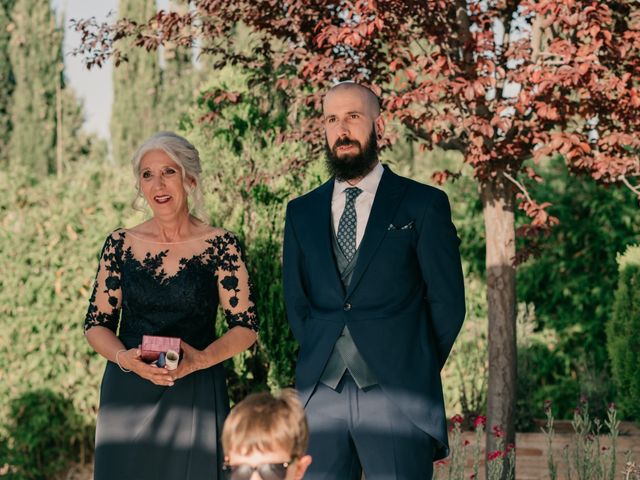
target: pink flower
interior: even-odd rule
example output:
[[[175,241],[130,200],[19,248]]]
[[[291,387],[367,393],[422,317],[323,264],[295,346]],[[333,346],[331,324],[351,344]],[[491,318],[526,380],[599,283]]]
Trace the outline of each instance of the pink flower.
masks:
[[[453,416],[451,420],[453,424],[462,424],[464,420],[464,419],[461,415],[457,414]]]
[[[550,400],[545,400],[544,403],[544,408],[545,412],[549,412],[551,409],[552,405],[552,401]]]
[[[608,409],[611,410],[616,410],[616,404],[612,402],[608,404]]]
[[[480,426],[485,426],[486,424],[487,419],[485,416],[479,415],[474,419],[474,421],[473,423],[475,428],[477,428]]]
[[[488,459],[489,461],[493,461],[497,459],[501,458],[504,456],[504,452],[500,450],[496,450],[488,455]]]

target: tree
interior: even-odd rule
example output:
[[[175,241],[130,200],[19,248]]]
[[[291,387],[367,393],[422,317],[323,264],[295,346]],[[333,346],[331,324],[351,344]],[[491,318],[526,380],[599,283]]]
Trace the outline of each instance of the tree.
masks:
[[[113,157],[116,163],[125,163],[132,157],[140,143],[157,131],[158,119],[156,106],[158,102],[160,78],[159,56],[157,52],[150,53],[131,48],[125,48],[127,61],[115,68],[113,75],[113,86],[114,96],[110,128]],[[120,0],[118,10],[119,18],[134,22],[144,22],[155,14],[156,10],[155,0]]]
[[[314,1],[293,0],[285,5],[271,0],[243,0],[234,2],[195,2],[196,11],[181,17],[169,14],[159,14],[137,38],[136,45],[150,49],[170,40],[189,45],[196,36],[211,41],[209,52],[225,57],[224,35],[241,20],[264,37],[251,56],[226,56],[227,61],[271,66],[283,73],[278,87],[287,93],[291,102],[299,105],[300,135],[318,147],[323,143],[319,115],[322,92],[335,81],[350,79],[369,84],[381,94],[387,117],[399,119],[424,148],[438,147],[462,151],[464,162],[472,166],[482,200],[486,234],[486,275],[489,309],[489,353],[488,432],[499,423],[506,431],[506,444],[514,442],[514,416],[516,377],[515,280],[516,248],[515,212],[521,208],[532,220],[518,232],[535,239],[559,221],[546,212],[549,202],[537,203],[526,190],[527,183],[541,180],[531,163],[554,153],[562,154],[569,169],[603,183],[623,183],[640,196],[640,188],[633,185],[633,178],[640,176],[639,150],[640,102],[640,7],[632,1],[558,0],[444,1],[440,0]],[[91,31],[91,40],[108,40],[127,33],[128,26],[96,26],[79,25]],[[118,55],[117,50],[81,50],[88,54],[88,65],[100,62],[103,53]],[[441,182],[459,172],[444,171],[435,176]],[[495,437],[488,435],[488,449],[496,449]]]
[[[11,123],[10,112],[11,100],[15,84],[9,56],[9,45],[11,25],[11,19],[10,14],[13,8],[15,0],[1,0],[0,3],[0,162],[5,163],[8,161],[8,146],[11,130]]]
[[[42,177],[55,171],[56,121],[56,90],[62,80],[62,49],[63,31],[56,26],[54,17],[48,3],[36,0],[16,0],[12,13],[12,27],[9,51],[10,59],[15,79],[15,86],[11,108],[11,121],[12,127],[9,148],[10,161],[26,166],[35,177]]]
[[[616,291],[613,315],[607,326],[607,345],[612,363],[614,378],[620,394],[620,402],[627,419],[640,420],[640,378],[638,374],[640,366],[640,342],[637,335],[638,327],[640,327],[640,246],[636,245],[628,247],[624,253],[618,257],[619,267],[619,278],[618,287]]]
[[[186,114],[187,110],[193,101],[197,78],[192,59],[193,49],[189,47],[179,47],[173,42],[169,42],[164,45],[163,54],[164,63],[161,73],[160,95],[157,107],[158,111],[158,128],[164,130],[177,130],[181,116]],[[182,15],[188,12],[188,4],[184,1],[174,1],[170,5],[170,11],[175,11]]]

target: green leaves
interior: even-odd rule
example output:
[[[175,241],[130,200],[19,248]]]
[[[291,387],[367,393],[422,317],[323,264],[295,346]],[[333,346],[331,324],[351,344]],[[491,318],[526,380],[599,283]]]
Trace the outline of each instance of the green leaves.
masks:
[[[613,307],[613,314],[607,325],[607,344],[614,378],[618,391],[618,401],[623,412],[629,419],[640,420],[640,374],[640,339],[637,334],[640,329],[640,246],[628,247],[625,253],[619,257],[618,261],[620,266],[619,280]]]
[[[67,450],[67,460],[80,444],[91,445],[93,441],[93,428],[104,361],[91,350],[82,333],[82,325],[95,272],[100,247],[108,233],[122,224],[135,222],[131,209],[121,210],[133,195],[129,170],[115,170],[102,162],[76,164],[75,170],[60,177],[48,177],[36,183],[20,166],[0,172],[0,188],[3,193],[0,199],[0,356],[0,437],[9,436],[12,442],[30,442],[51,441],[54,434],[59,436],[58,448]],[[72,445],[53,426],[66,421],[55,408],[49,421],[52,429],[50,433],[33,430],[33,440],[19,439],[16,425],[9,423],[14,418],[9,410],[13,402],[31,402],[35,390],[44,390],[47,398],[55,398],[55,404],[64,403],[80,418],[73,421],[68,434],[77,436]],[[32,420],[25,420],[24,429],[36,428],[34,423],[46,414],[34,411]]]

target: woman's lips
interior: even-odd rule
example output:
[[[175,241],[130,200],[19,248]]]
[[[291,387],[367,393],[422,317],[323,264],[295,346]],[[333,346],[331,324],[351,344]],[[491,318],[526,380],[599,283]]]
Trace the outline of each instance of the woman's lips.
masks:
[[[172,197],[169,195],[156,195],[158,196],[154,196],[154,200],[158,203],[162,204],[166,203],[170,201]]]

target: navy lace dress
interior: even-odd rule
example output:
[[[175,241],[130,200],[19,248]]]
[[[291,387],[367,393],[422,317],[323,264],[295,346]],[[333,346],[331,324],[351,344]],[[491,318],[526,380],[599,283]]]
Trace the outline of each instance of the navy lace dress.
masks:
[[[143,334],[149,334],[179,337],[197,349],[204,349],[215,340],[215,321],[218,305],[222,305],[229,328],[239,326],[257,330],[257,316],[251,296],[249,279],[239,244],[235,236],[221,229],[216,230],[204,237],[177,243],[159,243],[147,241],[121,228],[107,238],[102,251],[94,288],[85,322],[85,330],[98,326],[110,328],[128,348],[138,347]],[[114,363],[108,361],[102,382],[96,434],[95,480],[179,480],[214,480],[221,477],[222,452],[218,444],[223,423],[229,409],[223,368],[221,364],[195,372],[178,380],[170,387],[158,386],[132,372],[126,374]]]

